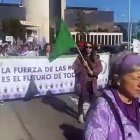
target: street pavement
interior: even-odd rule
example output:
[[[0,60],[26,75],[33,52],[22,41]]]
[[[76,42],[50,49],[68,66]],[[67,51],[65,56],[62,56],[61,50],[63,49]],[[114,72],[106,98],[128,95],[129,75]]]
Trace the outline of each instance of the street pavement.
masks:
[[[76,98],[73,94],[69,94],[67,95],[53,96],[55,97],[49,96],[36,98],[29,101],[18,100],[14,101],[9,101],[3,103],[5,104],[0,106],[0,140],[82,140],[83,129],[84,125],[79,124],[76,119],[77,115],[77,111]]]

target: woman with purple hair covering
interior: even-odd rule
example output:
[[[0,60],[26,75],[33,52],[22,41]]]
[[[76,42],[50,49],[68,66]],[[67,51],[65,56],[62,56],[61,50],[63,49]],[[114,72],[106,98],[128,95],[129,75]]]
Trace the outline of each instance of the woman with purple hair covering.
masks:
[[[140,96],[140,55],[133,54],[127,53],[122,53],[118,55],[117,54],[117,58],[113,68],[113,78],[114,80],[113,85],[103,90],[103,95],[97,99],[96,103],[93,104],[90,109],[88,113],[86,122],[85,131],[85,140],[139,140],[140,138],[140,114],[138,106],[138,99]]]

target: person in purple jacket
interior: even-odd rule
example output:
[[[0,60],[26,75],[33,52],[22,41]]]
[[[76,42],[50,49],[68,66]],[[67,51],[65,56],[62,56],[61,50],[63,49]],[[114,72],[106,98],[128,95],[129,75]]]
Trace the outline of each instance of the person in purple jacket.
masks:
[[[140,55],[138,55],[130,53],[122,53],[117,56],[118,59],[117,59],[113,68],[114,72],[113,83],[113,85],[103,90],[102,94],[91,107],[88,113],[85,126],[84,139],[85,140],[140,140],[140,114],[139,110],[138,99],[140,96]]]

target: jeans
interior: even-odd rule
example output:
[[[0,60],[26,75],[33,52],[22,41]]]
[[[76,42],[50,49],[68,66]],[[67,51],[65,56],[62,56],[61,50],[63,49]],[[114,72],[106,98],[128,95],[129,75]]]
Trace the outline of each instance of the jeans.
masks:
[[[93,88],[92,81],[88,81],[87,84],[87,92],[89,93],[83,93],[81,92],[78,103],[78,115],[85,113],[83,111],[83,105],[87,97],[88,96],[90,104],[95,100],[96,96],[95,97],[96,93],[94,93],[96,90],[96,88],[94,92]]]

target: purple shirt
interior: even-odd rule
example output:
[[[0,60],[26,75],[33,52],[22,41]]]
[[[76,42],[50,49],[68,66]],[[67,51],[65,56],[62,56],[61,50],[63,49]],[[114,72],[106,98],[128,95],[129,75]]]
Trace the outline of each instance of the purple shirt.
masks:
[[[128,119],[132,122],[133,122],[134,125],[137,130],[139,130],[139,118],[137,105],[138,103],[136,99],[134,100],[133,100],[132,104],[127,104],[125,103],[120,99],[118,94],[116,90],[114,89],[112,89],[113,94],[115,98],[116,102],[123,113],[127,119]]]

